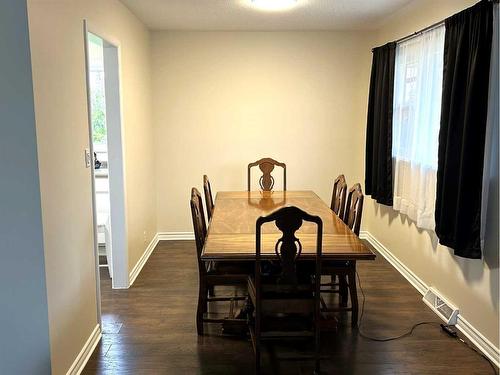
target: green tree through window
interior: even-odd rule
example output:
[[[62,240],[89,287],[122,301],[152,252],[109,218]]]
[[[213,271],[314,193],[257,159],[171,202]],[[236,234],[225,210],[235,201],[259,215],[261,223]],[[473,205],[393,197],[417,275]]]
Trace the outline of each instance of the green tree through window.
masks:
[[[105,98],[102,90],[91,90],[91,105],[92,109],[91,118],[93,130],[93,142],[99,144],[106,143],[106,131],[105,102]]]
[[[89,70],[91,113],[91,117],[93,141],[94,144],[103,144],[107,143],[106,118],[105,95],[105,79],[104,70],[103,47],[103,43],[102,39],[90,33],[89,34]]]

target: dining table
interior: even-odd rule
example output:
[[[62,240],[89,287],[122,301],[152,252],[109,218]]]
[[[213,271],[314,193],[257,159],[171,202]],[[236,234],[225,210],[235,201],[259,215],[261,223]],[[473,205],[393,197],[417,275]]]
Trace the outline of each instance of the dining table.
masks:
[[[208,228],[208,232],[201,257],[205,261],[254,261],[256,248],[256,221],[258,217],[267,215],[283,206],[295,206],[310,214],[319,216],[323,222],[322,247],[322,260],[326,261],[347,260],[351,261],[364,260],[375,260],[375,255],[370,249],[313,191],[219,191],[216,196],[213,213]],[[275,244],[282,234],[272,221],[263,225],[261,231],[261,258],[270,260],[277,259],[275,251]],[[296,234],[302,245],[301,260],[313,259],[316,255],[316,225],[305,221]]]

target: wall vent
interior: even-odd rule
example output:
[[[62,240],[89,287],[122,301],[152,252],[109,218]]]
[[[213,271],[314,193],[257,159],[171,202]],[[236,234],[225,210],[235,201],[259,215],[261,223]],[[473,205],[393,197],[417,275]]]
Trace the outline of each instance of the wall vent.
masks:
[[[423,300],[427,305],[449,325],[456,325],[459,311],[456,307],[451,304],[444,298],[434,289],[431,286],[424,295]]]

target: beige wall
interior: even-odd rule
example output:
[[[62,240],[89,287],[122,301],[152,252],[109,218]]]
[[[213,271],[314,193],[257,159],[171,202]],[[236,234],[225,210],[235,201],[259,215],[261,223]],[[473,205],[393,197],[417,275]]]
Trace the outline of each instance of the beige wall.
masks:
[[[67,371],[97,323],[96,310],[96,289],[93,246],[90,171],[84,164],[84,148],[89,147],[88,136],[83,28],[83,19],[87,19],[93,31],[121,46],[121,73],[124,137],[129,270],[134,266],[156,231],[154,208],[153,141],[151,123],[149,34],[146,28],[119,2],[114,0],[29,0],[28,5],[38,147],[49,317],[52,370],[54,374],[61,374]]]
[[[498,241],[486,241],[485,260],[468,260],[453,256],[452,250],[437,244],[436,233],[417,229],[413,223],[391,209],[377,204],[369,198],[365,206],[364,219],[364,226],[413,272],[427,284],[436,288],[460,309],[461,315],[497,347],[499,338],[499,299]],[[380,45],[418,30],[474,4],[476,0],[463,1],[452,0],[444,1],[423,0],[413,2],[411,5],[394,15],[384,27],[378,32],[376,44]],[[489,236],[498,234],[498,197],[492,197],[489,219],[490,224],[496,223],[489,228]]]
[[[152,37],[153,106],[156,143],[158,206],[157,217],[159,231],[193,231],[188,203],[191,186],[201,189],[202,175],[206,173],[211,180],[214,193],[219,190],[246,190],[246,165],[262,157],[269,156],[287,163],[287,188],[292,189],[312,189],[329,203],[334,176],[344,172],[349,183],[362,180],[363,172],[363,156],[367,93],[370,59],[369,44],[365,33],[320,32],[154,32]]]

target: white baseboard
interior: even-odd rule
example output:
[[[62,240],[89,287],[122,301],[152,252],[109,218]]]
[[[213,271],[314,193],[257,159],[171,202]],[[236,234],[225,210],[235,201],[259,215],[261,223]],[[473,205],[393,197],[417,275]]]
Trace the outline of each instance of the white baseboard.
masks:
[[[181,240],[194,240],[194,232],[158,232],[157,236],[160,241]]]
[[[370,233],[366,231],[360,231],[360,239],[366,239],[386,260],[408,280],[422,295],[427,291],[428,287],[423,281],[408,268],[395,256],[380,242]]]
[[[102,335],[101,328],[99,324],[97,324],[78,355],[73,363],[67,372],[67,375],[79,375],[83,370],[94,350],[100,340]]]
[[[159,236],[157,233],[153,238],[143,254],[138,261],[131,271],[129,275],[129,287],[133,285],[134,282],[152,253],[159,241]]]
[[[428,285],[424,282],[398,259],[392,252],[388,249],[370,233],[367,231],[360,231],[360,238],[365,239],[399,272],[423,295],[428,290]],[[498,367],[500,367],[500,349],[487,339],[459,313],[456,327],[458,329]]]
[[[473,326],[465,319],[459,313],[456,327],[478,348],[498,367],[500,367],[500,352],[499,348],[495,346],[492,342],[487,339]]]

